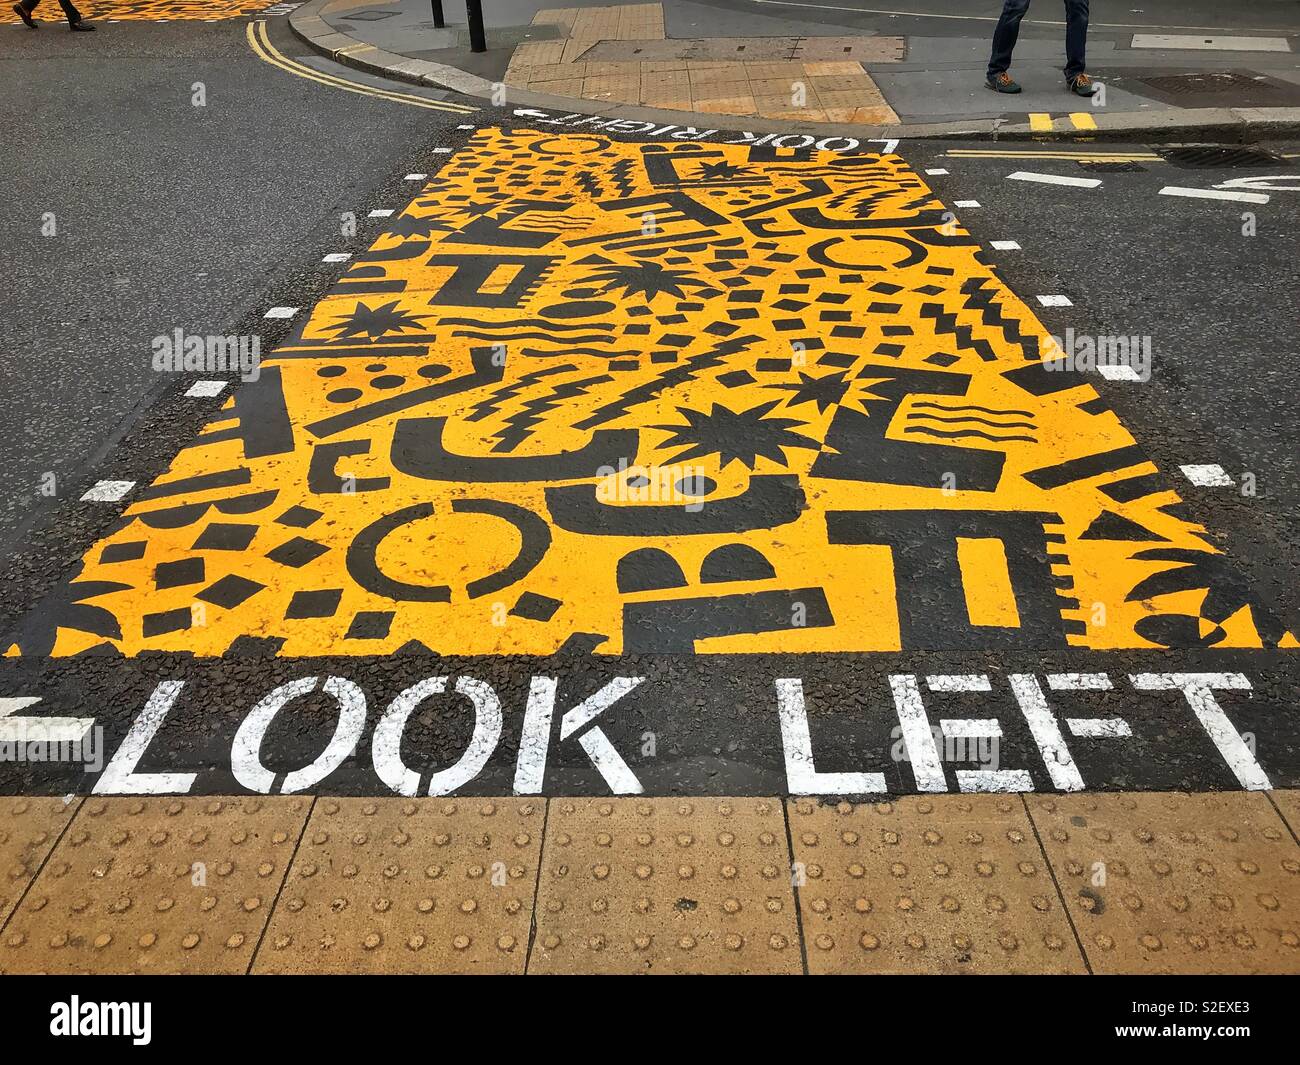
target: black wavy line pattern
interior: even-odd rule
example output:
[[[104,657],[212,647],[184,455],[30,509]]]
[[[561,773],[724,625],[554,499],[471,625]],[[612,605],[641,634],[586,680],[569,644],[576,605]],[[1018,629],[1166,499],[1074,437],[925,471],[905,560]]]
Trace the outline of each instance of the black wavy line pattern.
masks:
[[[925,408],[939,410],[946,412],[969,411],[977,411],[981,413],[997,416],[1002,415],[1008,416],[1015,415],[1033,418],[1033,412],[1019,409],[1009,409],[1001,410],[975,405],[965,405],[947,406],[926,401],[914,403],[913,408]]]
[[[1019,428],[1032,429],[1037,427],[1034,423],[1022,421],[998,422],[975,415],[958,415],[954,417],[945,417],[940,415],[922,412],[918,413],[909,413],[908,417],[932,420],[947,423],[974,422],[996,428]]]
[[[613,323],[605,322],[589,322],[570,324],[532,318],[533,319],[516,319],[511,323],[511,327],[532,326],[556,330],[586,330],[603,329],[612,331],[615,327]],[[482,328],[486,324],[476,319],[453,317],[445,317],[440,319],[440,325],[462,325]]]
[[[555,336],[545,333],[533,331],[518,333],[489,333],[470,330],[455,330],[452,335],[459,337],[466,337],[500,343],[507,341],[538,340],[559,344],[582,343],[610,343],[614,338],[610,334],[600,334],[571,337]]]
[[[979,430],[937,430],[918,426],[914,427],[910,426],[905,428],[904,432],[921,434],[944,438],[954,438],[964,436],[973,436],[983,438],[996,443],[1015,441],[1037,443],[1036,437],[1021,435],[999,436],[992,435]]]

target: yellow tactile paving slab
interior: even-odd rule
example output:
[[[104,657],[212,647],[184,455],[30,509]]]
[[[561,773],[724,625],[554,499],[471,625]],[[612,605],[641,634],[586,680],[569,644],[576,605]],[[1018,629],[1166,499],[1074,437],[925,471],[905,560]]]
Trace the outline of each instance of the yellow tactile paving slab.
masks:
[[[80,797],[67,800],[60,797],[0,796],[0,917],[0,927],[9,918],[23,893],[36,876],[41,865],[81,803]]]
[[[73,0],[84,18],[94,20],[194,21],[231,19],[249,16],[264,10],[273,4],[273,0],[174,0]],[[55,22],[63,20],[63,14],[57,0],[40,0],[33,14],[34,19],[43,22]],[[12,11],[13,3],[0,4],[0,23],[18,23],[20,18]]]
[[[246,973],[306,819],[311,800],[303,798],[178,798],[87,798],[5,928],[0,943],[0,971],[8,973]]]
[[[1090,963],[1096,973],[1300,973],[1300,849],[1266,797],[1259,792],[1098,794],[1026,799]]]
[[[796,973],[802,970],[784,820],[779,799],[623,798],[619,799],[551,799],[538,893],[536,934],[528,971],[535,973]]]
[[[544,819],[544,803],[514,799],[449,800],[323,799],[317,803],[253,970],[258,973],[315,972],[350,973],[524,973]]]
[[[787,805],[810,973],[1081,973],[1086,971],[1073,933],[1020,799],[997,796],[938,796],[862,805],[828,805],[804,798]]]
[[[297,331],[130,506],[125,523],[86,552],[81,569],[28,616],[8,654],[69,656],[96,647],[219,655],[241,636],[271,640],[282,654],[386,654],[416,640],[442,653],[877,651],[903,649],[1296,645],[1255,600],[1086,377],[1043,364],[1045,326],[995,275],[979,245],[901,157],[683,140],[633,144],[586,132],[479,129],[314,308],[299,313]]]
[[[1276,804],[1293,835],[1300,837],[1300,790],[1292,789],[1283,789],[1270,792],[1269,795]]]

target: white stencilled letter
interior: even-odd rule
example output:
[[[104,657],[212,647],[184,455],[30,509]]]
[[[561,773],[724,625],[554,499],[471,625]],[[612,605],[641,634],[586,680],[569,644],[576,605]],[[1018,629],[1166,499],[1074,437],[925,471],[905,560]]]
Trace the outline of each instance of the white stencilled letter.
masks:
[[[316,688],[317,678],[313,676],[286,683],[273,690],[251,710],[239,727],[232,743],[231,768],[236,780],[251,791],[269,795],[276,774],[262,764],[260,757],[260,749],[265,734],[276,714],[291,701],[312,692]],[[366,703],[364,693],[354,683],[338,677],[328,677],[322,689],[339,703],[338,723],[327,747],[311,764],[286,774],[280,794],[290,794],[304,790],[322,781],[341,764],[355,748],[365,725]]]
[[[852,794],[877,793],[887,791],[883,773],[843,772],[818,772],[815,766],[802,682],[799,678],[776,678],[778,712],[789,792],[798,795]]]
[[[534,677],[530,686],[513,789],[516,794],[539,794],[542,789],[551,723],[554,713],[557,685],[555,678]],[[578,741],[614,794],[642,794],[643,787],[599,726],[594,726],[578,737]],[[644,681],[644,677],[617,677],[561,717],[560,740],[568,738]]]
[[[1130,674],[1129,680],[1137,690],[1181,690],[1196,716],[1243,788],[1250,790],[1270,790],[1272,785],[1248,746],[1214,697],[1215,689],[1251,690],[1250,681],[1241,673],[1167,673],[1163,674]]]
[[[184,685],[184,681],[170,680],[158,684],[141,712],[133,722],[122,742],[93,788],[95,794],[145,794],[188,793],[196,777],[195,773],[136,773],[135,769],[157,732]]]

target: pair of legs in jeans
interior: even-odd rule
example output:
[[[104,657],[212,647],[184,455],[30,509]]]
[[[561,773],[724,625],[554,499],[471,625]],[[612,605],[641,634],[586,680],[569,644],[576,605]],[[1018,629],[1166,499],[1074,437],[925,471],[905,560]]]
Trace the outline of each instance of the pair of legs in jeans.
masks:
[[[61,6],[70,26],[76,26],[83,21],[81,14],[70,0],[58,0]],[[19,13],[21,18],[23,11],[26,15],[25,23],[30,17],[41,0],[20,0],[14,7],[15,11]],[[19,7],[22,11],[18,12]]]
[[[988,78],[992,80],[1009,69],[1013,50],[1017,41],[1020,24],[1030,5],[1030,0],[1006,0],[994,33],[991,56],[988,68]],[[1066,49],[1067,63],[1064,71],[1067,82],[1084,73],[1086,65],[1085,56],[1089,9],[1088,0],[1064,0],[1066,19]]]

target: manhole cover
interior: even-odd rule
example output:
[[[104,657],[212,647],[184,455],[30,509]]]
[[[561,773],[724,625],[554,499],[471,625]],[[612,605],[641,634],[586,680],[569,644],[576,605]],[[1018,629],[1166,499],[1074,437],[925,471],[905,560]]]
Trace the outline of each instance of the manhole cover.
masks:
[[[1188,145],[1161,149],[1160,154],[1170,163],[1181,168],[1197,169],[1204,168],[1237,168],[1260,167],[1274,168],[1287,165],[1285,160],[1275,154],[1254,146],[1212,145]]]
[[[1300,87],[1263,75],[1237,71],[1146,76],[1132,79],[1138,92],[1153,95],[1180,106],[1215,106],[1230,98],[1233,106],[1243,107],[1266,106],[1286,106],[1300,103]]]
[[[398,14],[398,11],[390,11],[368,10],[341,17],[346,20],[355,21],[378,21]]]
[[[1144,172],[1147,168],[1135,162],[1129,161],[1099,160],[1080,160],[1078,165],[1087,170],[1111,173],[1116,172]]]

